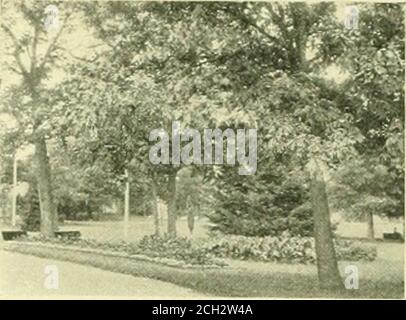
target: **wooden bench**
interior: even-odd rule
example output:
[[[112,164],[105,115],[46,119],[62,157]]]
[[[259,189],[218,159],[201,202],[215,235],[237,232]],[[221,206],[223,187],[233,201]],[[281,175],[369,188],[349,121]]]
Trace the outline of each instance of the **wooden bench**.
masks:
[[[56,237],[61,238],[65,238],[76,239],[81,237],[81,235],[80,231],[57,231],[54,233]]]
[[[397,232],[392,232],[394,233],[383,233],[383,238],[384,240],[397,241],[403,241],[403,239],[402,234]]]
[[[22,236],[26,236],[27,234],[27,232],[25,231],[2,231],[2,236],[4,241],[10,241]]]

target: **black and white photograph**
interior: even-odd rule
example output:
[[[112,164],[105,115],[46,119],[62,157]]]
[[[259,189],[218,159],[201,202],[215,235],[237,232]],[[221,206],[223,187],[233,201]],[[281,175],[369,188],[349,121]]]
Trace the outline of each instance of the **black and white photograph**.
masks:
[[[338,1],[323,2],[259,1],[96,1],[0,0],[0,300],[55,299],[212,300],[218,307],[196,307],[196,314],[253,314],[249,304],[218,305],[221,299],[273,300],[278,299],[405,299],[404,125],[405,121],[405,2]],[[180,306],[172,309],[158,303],[149,312],[153,315],[177,315],[180,319],[189,311]]]

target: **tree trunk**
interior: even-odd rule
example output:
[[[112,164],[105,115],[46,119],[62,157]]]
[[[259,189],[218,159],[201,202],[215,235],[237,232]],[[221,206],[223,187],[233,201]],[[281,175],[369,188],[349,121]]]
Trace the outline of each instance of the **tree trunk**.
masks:
[[[86,199],[85,202],[85,207],[87,218],[87,220],[92,220],[93,218],[92,210],[90,209],[92,209],[90,204],[90,200],[88,199]]]
[[[367,215],[367,235],[368,239],[374,240],[375,239],[374,230],[373,214],[370,212],[368,212]]]
[[[195,223],[195,215],[193,205],[192,206],[189,196],[186,201],[187,218],[189,233],[190,231],[190,237],[192,237]]]
[[[153,183],[152,186],[152,192],[153,200],[152,198],[153,203],[152,204],[152,208],[154,220],[154,225],[155,233],[154,231],[155,236],[160,236],[160,222],[159,205],[159,201],[158,197],[155,183]]]
[[[11,224],[14,228],[16,225],[17,205],[17,183],[18,185],[17,176],[17,170],[18,163],[17,158],[17,154],[15,151],[13,159],[13,183],[12,202],[12,211]]]
[[[128,170],[126,168],[125,173],[126,180],[125,187],[125,191],[124,210],[124,238],[127,239],[128,237],[129,222],[130,208],[130,179]]]
[[[36,176],[38,182],[38,186],[40,191],[41,213],[41,232],[44,236],[53,237],[57,227],[57,215],[55,211],[54,201],[53,196],[51,182],[51,175],[48,155],[47,154],[47,148],[45,139],[42,137],[37,137],[35,143]]]
[[[0,170],[0,219],[3,221],[4,206],[4,201],[5,203],[3,193],[2,178],[2,174]]]
[[[188,223],[189,233],[190,231],[190,235],[192,238],[194,228],[195,220],[194,211],[193,213],[193,208],[189,208],[188,213],[187,219]]]
[[[314,220],[314,233],[319,283],[321,288],[331,290],[343,289],[343,283],[339,271],[335,251],[331,229],[330,217],[325,182],[322,174],[318,168],[311,173],[311,197]]]
[[[122,199],[118,199],[117,201],[116,199],[116,215],[120,217],[122,217],[124,214],[124,201]]]
[[[171,237],[176,237],[177,232],[176,227],[177,216],[176,207],[176,179],[177,173],[176,173],[169,175],[169,181],[168,186],[169,190],[168,205],[168,235]]]

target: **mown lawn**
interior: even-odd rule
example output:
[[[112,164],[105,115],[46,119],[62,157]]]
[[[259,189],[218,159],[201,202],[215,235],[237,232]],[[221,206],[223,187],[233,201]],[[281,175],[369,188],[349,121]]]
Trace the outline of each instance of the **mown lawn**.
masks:
[[[365,298],[404,298],[404,244],[377,242],[378,250],[378,256],[376,260],[371,262],[340,262],[341,275],[345,278],[345,266],[351,264],[357,266],[360,274],[359,289],[333,293],[320,291],[318,286],[316,266],[312,265],[294,265],[260,262],[228,260],[230,267],[225,269],[207,270],[187,270],[164,266],[152,263],[122,259],[108,259],[94,255],[84,254],[61,253],[54,250],[29,250],[23,247],[19,248],[18,252],[23,252],[46,258],[52,258],[80,263],[107,270],[166,281],[212,295],[223,297],[249,297],[286,298],[290,297],[305,298],[328,297]],[[83,236],[101,241],[116,241],[123,240],[123,226],[121,221],[110,222],[90,222],[68,223],[60,229],[69,230],[80,230]],[[128,241],[139,241],[142,237],[153,233],[153,221],[147,218],[135,217],[130,220],[130,229]],[[199,241],[207,237],[207,223],[204,219],[196,222],[193,239]],[[186,220],[178,220],[178,232],[180,236],[189,236]]]
[[[198,291],[207,294],[222,297],[306,298],[331,298],[335,297],[352,298],[404,298],[403,269],[403,260],[380,257],[374,262],[340,262],[340,267],[344,276],[343,268],[349,264],[356,264],[360,273],[359,290],[345,290],[341,292],[331,292],[321,291],[318,287],[316,269],[315,265],[294,265],[271,263],[264,263],[240,261],[232,261],[229,268],[207,270],[183,269],[165,266],[159,264],[142,261],[136,261],[119,257],[111,258],[89,253],[67,252],[54,249],[26,247],[22,244],[11,250],[42,257],[75,262],[107,270],[165,281]],[[393,250],[402,250],[403,246],[399,244],[389,244]]]
[[[124,239],[124,227],[122,221],[106,221],[96,222],[92,221],[76,222],[67,222],[60,227],[61,230],[79,230],[83,237],[97,240],[102,242],[106,242],[110,241],[115,242],[124,240],[128,242],[137,242],[145,236],[154,234],[154,224],[153,217],[149,217],[131,216],[129,224],[128,237]],[[193,239],[200,239],[207,236],[208,224],[207,219],[200,219],[195,221],[195,226],[193,234]],[[177,231],[179,236],[184,237],[189,237],[190,233],[188,228],[186,219],[182,217],[177,222]],[[165,230],[163,225],[162,225],[160,229]]]
[[[205,293],[227,297],[296,297],[300,298],[323,297],[350,297],[393,298],[404,297],[404,244],[377,242],[378,250],[378,256],[376,260],[371,262],[340,262],[341,275],[345,278],[345,266],[350,264],[358,267],[360,277],[358,290],[348,290],[338,293],[329,293],[318,290],[317,271],[315,265],[292,265],[246,261],[229,260],[230,267],[223,270],[198,271],[194,270],[181,270],[142,262],[130,263],[122,261],[122,265],[115,261],[102,261],[81,257],[79,262],[110,270],[167,281]],[[68,223],[61,229],[80,230],[83,236],[101,241],[115,241],[124,240],[123,233],[123,225],[121,221],[110,221],[106,222],[90,222]],[[138,217],[131,217],[128,237],[126,241],[134,242],[139,241],[142,237],[153,233],[153,223],[152,218]],[[199,241],[207,237],[207,220],[201,219],[196,221],[193,239]],[[183,236],[190,236],[186,220],[180,219],[178,223],[178,235]],[[72,256],[60,257],[64,260],[75,261],[79,258]]]
[[[83,236],[101,241],[116,241],[125,240],[130,242],[134,241],[138,241],[143,237],[154,233],[154,222],[152,217],[130,216],[128,238],[124,240],[123,223],[121,217],[117,217],[121,220],[115,221],[104,221],[96,222],[92,221],[76,222],[68,222],[61,226],[61,230],[69,230],[73,229],[81,231]],[[367,232],[365,223],[355,222],[347,222],[341,221],[336,232],[341,236],[353,238],[366,236]],[[375,222],[375,234],[377,238],[382,238],[382,232],[392,232],[395,226],[398,230],[402,230],[402,224],[396,222]],[[193,238],[198,240],[207,236],[208,227],[209,223],[207,218],[196,219],[193,235]],[[186,217],[180,217],[177,222],[177,229],[179,236],[190,237]],[[162,221],[161,229],[165,231],[165,221]]]

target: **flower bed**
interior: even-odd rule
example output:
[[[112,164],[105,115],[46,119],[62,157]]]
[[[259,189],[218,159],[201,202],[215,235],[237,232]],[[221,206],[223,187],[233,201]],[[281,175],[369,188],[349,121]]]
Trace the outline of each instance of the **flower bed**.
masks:
[[[118,254],[160,263],[172,266],[204,266],[223,267],[227,265],[220,259],[227,258],[245,260],[266,261],[285,263],[315,263],[316,259],[314,239],[310,237],[292,237],[287,234],[279,237],[248,237],[242,236],[213,234],[213,236],[196,244],[185,238],[179,238],[147,236],[137,243],[119,242],[104,242],[88,239],[48,238],[38,236],[20,237],[19,241],[82,249],[95,250],[100,253]],[[376,258],[377,250],[375,245],[358,241],[335,239],[336,252],[338,260],[357,261],[371,261]]]
[[[231,235],[215,235],[202,245],[204,249],[218,257],[248,260],[283,262],[284,263],[314,263],[316,259],[314,239],[310,237],[293,237],[286,235],[279,237],[250,237]],[[371,261],[375,259],[377,254],[377,249],[375,245],[358,241],[338,240],[334,241],[338,260],[358,261],[360,260]]]
[[[142,239],[140,243],[116,242],[100,242],[95,240],[87,239],[57,238],[48,238],[41,236],[23,236],[18,239],[18,242],[24,242],[30,244],[48,245],[48,247],[63,248],[68,248],[73,250],[86,251],[93,253],[131,257],[135,259],[143,260],[160,263],[170,266],[183,267],[192,267],[196,266],[213,267],[224,267],[226,264],[208,252],[202,249],[193,247],[189,240],[182,238],[178,239],[164,238],[149,236]]]
[[[33,241],[5,241],[1,243],[2,249],[36,256],[48,259],[73,262],[115,272],[165,281],[211,295],[223,297],[237,297],[302,298],[379,298],[399,298],[404,296],[403,283],[403,261],[393,261],[395,268],[387,269],[387,265],[381,261],[371,262],[358,262],[357,266],[363,271],[359,278],[363,285],[357,290],[346,290],[338,292],[333,292],[327,296],[325,291],[319,288],[317,278],[317,268],[313,265],[301,265],[287,264],[274,268],[275,263],[271,263],[269,268],[255,268],[246,269],[231,265],[227,267],[190,265],[186,268],[186,264],[173,260],[179,265],[170,265],[162,262],[171,260],[155,259],[150,257],[138,255],[132,256],[125,253],[111,252],[107,250],[75,247],[75,244],[61,244]]]

